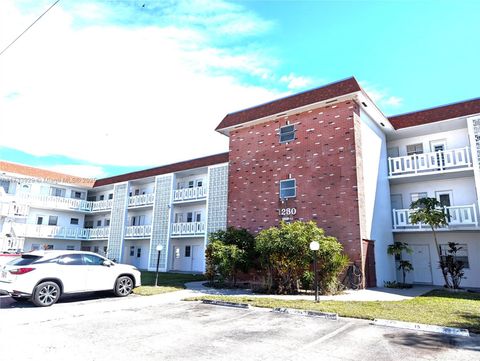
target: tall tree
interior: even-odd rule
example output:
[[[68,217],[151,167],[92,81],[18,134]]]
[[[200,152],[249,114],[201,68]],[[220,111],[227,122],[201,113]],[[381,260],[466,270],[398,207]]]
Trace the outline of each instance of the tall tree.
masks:
[[[441,204],[436,198],[425,197],[411,203],[410,207],[413,211],[410,215],[411,224],[417,224],[422,223],[427,225],[431,228],[436,249],[439,261],[440,268],[442,272],[446,286],[450,288],[447,269],[443,266],[441,253],[437,238],[436,230],[441,227],[448,225],[448,217]]]

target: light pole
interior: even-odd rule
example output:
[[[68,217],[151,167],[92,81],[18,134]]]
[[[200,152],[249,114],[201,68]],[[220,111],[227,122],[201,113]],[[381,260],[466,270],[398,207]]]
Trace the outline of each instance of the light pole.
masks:
[[[159,266],[161,251],[163,250],[163,246],[160,244],[158,245],[157,245],[156,249],[158,253],[157,263],[156,268],[156,272],[155,285],[157,288],[158,284],[158,280]]]
[[[319,249],[319,242],[315,241],[311,241],[309,246],[310,250],[312,250],[314,254],[314,262],[313,266],[314,276],[314,280],[315,298],[315,302],[319,302],[318,295],[318,281],[317,262],[317,252]]]

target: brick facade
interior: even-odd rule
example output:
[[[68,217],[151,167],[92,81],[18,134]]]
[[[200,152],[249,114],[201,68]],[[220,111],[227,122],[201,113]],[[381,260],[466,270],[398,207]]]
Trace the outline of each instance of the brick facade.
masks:
[[[354,114],[359,114],[359,106],[353,101],[345,101],[332,105],[307,111],[291,116],[239,129],[235,129],[230,132],[230,152],[228,198],[228,225],[245,228],[254,233],[271,226],[278,225],[282,217],[278,215],[280,208],[293,207],[298,211],[291,219],[304,221],[313,220],[330,235],[337,237],[344,246],[347,254],[360,265],[362,259],[357,182],[355,137],[354,130]],[[290,178],[296,178],[297,196],[282,203],[279,198],[279,181]],[[296,139],[289,143],[280,144],[278,135],[279,127],[286,125],[287,121],[296,127]]]

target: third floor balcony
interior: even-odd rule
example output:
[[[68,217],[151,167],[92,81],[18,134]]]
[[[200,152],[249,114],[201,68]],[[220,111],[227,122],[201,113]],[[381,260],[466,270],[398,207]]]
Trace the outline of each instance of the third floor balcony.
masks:
[[[389,178],[394,179],[434,174],[440,174],[472,170],[473,166],[469,147],[455,149],[435,151],[434,152],[415,154],[405,156],[393,157],[388,157]]]

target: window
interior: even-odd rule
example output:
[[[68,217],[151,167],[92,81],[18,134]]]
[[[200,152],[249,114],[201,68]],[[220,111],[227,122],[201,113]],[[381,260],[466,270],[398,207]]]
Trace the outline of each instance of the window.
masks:
[[[75,191],[71,191],[71,198],[80,199],[84,198],[82,196],[82,192]]]
[[[138,189],[136,189],[135,192],[135,196],[139,195],[140,194],[140,190]]]
[[[289,180],[284,180],[280,181],[280,198],[283,199],[292,198],[296,197],[296,180],[294,179],[287,179]]]
[[[6,194],[7,193],[8,193],[10,185],[10,181],[6,180],[0,180],[0,188],[3,188]]]
[[[66,248],[66,250],[74,251],[75,250],[75,246],[71,245],[67,245]]]
[[[62,188],[51,187],[51,194],[52,196],[61,197],[65,197],[65,194],[66,190]]]
[[[88,196],[87,199],[87,201],[94,201],[92,202],[96,201],[96,196]]]
[[[77,218],[71,218],[70,223],[70,224],[74,225],[78,225],[79,223],[79,219]]]
[[[196,183],[197,188],[198,187],[202,187],[203,185],[203,180],[197,180]]]
[[[58,221],[58,216],[49,216],[48,225],[51,226],[56,226]]]
[[[190,257],[191,253],[191,246],[185,246],[185,257]]]
[[[182,223],[183,221],[183,214],[181,213],[176,213],[175,216],[175,223]]]
[[[132,246],[130,248],[130,256],[133,257],[134,256],[135,248],[136,247]]]
[[[113,193],[110,193],[108,196],[109,201],[110,200],[113,199]]]
[[[97,220],[97,227],[101,227],[102,225],[102,221],[101,220]]]
[[[193,222],[193,212],[187,212],[187,220],[188,224],[189,222]]]
[[[94,248],[93,252],[98,253],[99,253],[99,247],[98,246],[94,246]]]
[[[201,212],[195,212],[195,222],[201,222],[202,214]]]
[[[72,255],[67,255],[63,256],[59,259],[58,264],[63,265],[83,265],[83,261],[82,256],[81,254],[70,254]]]
[[[280,135],[280,143],[284,143],[289,142],[295,140],[295,130],[294,125],[287,125],[280,128],[279,137]]]
[[[423,145],[422,143],[418,143],[418,144],[407,145],[407,155],[420,154],[424,153],[423,152]]]
[[[103,265],[104,259],[98,256],[89,254],[83,254],[83,260],[86,265],[92,265],[94,266]]]
[[[93,226],[94,224],[92,220],[88,220],[90,221],[85,221],[84,227],[87,228],[93,228]]]
[[[192,180],[193,181],[189,181],[188,184],[188,188],[194,188],[194,181]]]
[[[103,201],[105,197],[103,196],[105,195],[100,195],[99,198],[100,201]]]
[[[43,223],[43,216],[38,216],[37,219],[37,225],[42,225]]]
[[[427,192],[421,192],[417,193],[412,193],[411,196],[411,202],[414,202],[418,200],[419,199],[428,197],[428,196]]]
[[[44,250],[52,250],[54,249],[54,245],[48,244],[44,244],[43,247]]]
[[[109,219],[105,219],[105,226],[110,226],[110,220]]]
[[[465,244],[458,244],[457,247],[462,249],[457,252],[456,257],[457,261],[459,261],[463,262],[465,268],[469,269],[468,250],[467,245]],[[439,246],[442,259],[445,260],[446,256],[451,255],[448,251],[449,249],[448,244],[440,244]]]
[[[137,258],[140,258],[141,256],[141,248],[138,248],[137,251]]]
[[[105,245],[103,249],[105,256],[107,253],[107,251],[108,247],[106,246]]]
[[[91,246],[81,246],[81,251],[85,251],[90,252],[91,250]]]

